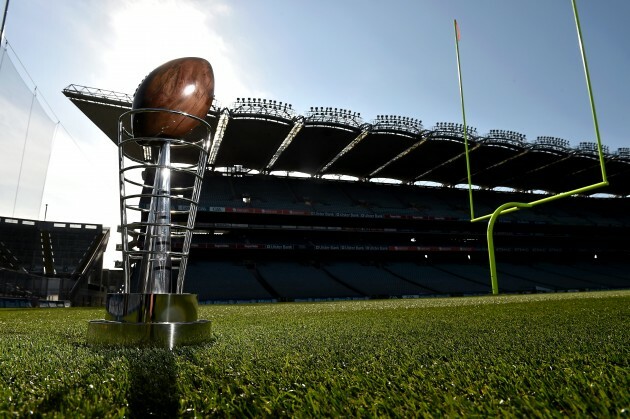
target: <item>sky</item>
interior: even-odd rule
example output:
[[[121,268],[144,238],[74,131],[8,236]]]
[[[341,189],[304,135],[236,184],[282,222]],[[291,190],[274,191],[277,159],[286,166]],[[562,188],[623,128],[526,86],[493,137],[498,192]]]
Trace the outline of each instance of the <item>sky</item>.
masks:
[[[61,126],[55,137],[42,201],[41,218],[47,205],[46,220],[97,223],[113,228],[110,243],[119,242],[115,232],[119,219],[116,146],[61,93],[69,83],[133,94],[140,81],[154,68],[171,59],[187,56],[205,57],[213,65],[216,81],[215,95],[220,106],[230,106],[237,97],[260,97],[289,103],[302,114],[312,106],[331,106],[359,112],[367,123],[382,113],[419,118],[428,129],[438,122],[462,122],[457,73],[453,22],[456,18],[461,30],[460,50],[467,123],[483,134],[494,128],[523,132],[531,142],[541,135],[567,139],[573,147],[582,141],[596,141],[572,8],[570,0],[318,0],[232,0],[10,0],[4,36],[26,70],[29,83],[47,103]],[[577,1],[602,141],[611,151],[630,146],[626,123],[630,115],[630,34],[626,28],[630,12],[629,0]],[[108,251],[108,262],[116,257]]]

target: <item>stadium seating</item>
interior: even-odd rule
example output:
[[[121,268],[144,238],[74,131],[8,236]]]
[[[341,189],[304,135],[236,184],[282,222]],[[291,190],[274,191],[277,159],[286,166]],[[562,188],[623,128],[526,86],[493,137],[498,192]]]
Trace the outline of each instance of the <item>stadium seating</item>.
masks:
[[[79,267],[86,256],[88,256],[89,250],[94,244],[100,233],[100,229],[81,228],[81,225],[70,224],[68,225],[64,224],[53,224],[53,228],[50,231],[51,243],[54,260],[55,271],[59,273],[70,274],[74,273]]]
[[[481,295],[491,293],[486,255],[485,223],[470,223],[467,189],[320,179],[241,174],[232,176],[214,173],[208,175],[203,187],[201,216],[206,230],[215,225],[223,234],[197,234],[192,242],[196,251],[189,275],[204,300],[300,300],[304,299],[454,295]],[[582,270],[575,263],[598,252],[619,262],[625,246],[616,229],[630,226],[629,204],[621,200],[612,208],[606,199],[572,198],[542,207],[519,211],[499,218],[496,235],[500,292],[540,292],[627,287],[630,279],[622,261],[619,268]],[[545,196],[522,193],[475,190],[476,216],[490,213],[507,201],[528,202]],[[221,286],[211,291],[198,281],[205,275]],[[472,263],[464,257],[472,252],[484,256]],[[211,255],[213,260],[231,260],[236,262],[210,262],[205,259]],[[243,292],[245,287],[251,287],[251,296]],[[238,278],[242,286],[234,286],[234,278]],[[208,211],[204,207],[225,207]]]
[[[615,263],[596,263],[598,264],[580,262],[574,265],[566,266],[580,275],[588,276],[589,279],[606,285],[612,288],[630,288],[630,268],[627,264]]]
[[[273,301],[273,297],[262,285],[247,267],[227,262],[198,261],[188,264],[184,286],[185,292],[197,294],[200,302],[216,302],[233,300],[240,301]]]
[[[500,269],[504,272],[515,277],[537,283],[538,289],[559,291],[574,290],[591,290],[604,288],[603,286],[594,282],[583,280],[571,276],[569,271],[553,269],[551,264],[518,265],[502,263]]]
[[[467,190],[402,184],[392,185],[365,182],[210,172],[204,180],[197,221],[201,231],[193,236],[193,250],[186,275],[185,290],[198,294],[201,302],[281,301],[450,295],[483,295],[491,292],[486,255],[486,223],[470,223]],[[542,207],[519,211],[500,218],[495,232],[500,291],[512,293],[630,288],[630,265],[627,261],[627,245],[624,238],[630,227],[630,203],[619,199],[572,198]],[[103,228],[1,218],[0,223],[0,267],[9,272],[29,271],[32,277],[13,279],[14,273],[0,280],[0,293],[20,296],[22,291],[68,293],[73,284],[73,277],[101,236]],[[475,190],[476,216],[491,212],[506,201],[527,202],[542,196],[529,194]],[[31,274],[50,275],[61,280],[42,284]]]
[[[363,295],[345,286],[341,283],[335,280],[324,271],[315,267],[309,265],[290,262],[270,262],[258,264],[257,269],[261,275],[277,293],[285,299],[290,300],[333,299],[358,298],[363,296]]]
[[[76,305],[86,296],[91,302],[94,292],[102,294],[101,285],[102,254],[110,233],[100,225],[90,225],[39,221],[0,217],[0,273],[0,295],[24,296],[42,299],[58,299],[73,300]]]
[[[535,265],[540,269],[550,272],[563,275],[577,280],[575,284],[584,283],[585,287],[589,287],[594,289],[611,288],[622,288],[630,286],[630,278],[628,277],[625,279],[607,273],[606,266],[598,265],[596,266],[583,264],[579,266],[564,264],[563,265],[546,263]]]
[[[2,218],[0,221],[0,240],[2,243],[4,266],[9,267],[8,262],[12,261],[13,266],[17,265],[17,269],[22,268],[29,271],[42,273],[43,269],[40,233],[34,221],[26,220],[21,220],[9,218]]]
[[[372,297],[422,295],[427,293],[427,290],[415,284],[378,267],[364,264],[349,262],[338,262],[325,265],[322,269],[342,283],[366,296]]]
[[[444,295],[463,295],[486,294],[489,292],[489,286],[475,282],[457,275],[451,272],[442,265],[438,265],[434,266],[425,264],[422,265],[410,262],[398,263],[392,263],[387,265],[388,269],[400,276],[416,283],[424,289],[429,290],[431,294]],[[454,265],[445,265],[453,267]]]

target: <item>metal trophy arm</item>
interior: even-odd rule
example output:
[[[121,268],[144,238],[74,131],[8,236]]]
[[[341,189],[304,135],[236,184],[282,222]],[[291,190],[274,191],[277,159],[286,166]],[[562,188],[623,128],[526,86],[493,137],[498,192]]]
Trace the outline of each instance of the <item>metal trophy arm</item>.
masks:
[[[88,343],[99,345],[143,345],[167,347],[207,342],[211,336],[211,323],[197,318],[197,295],[183,293],[183,285],[202,182],[212,138],[210,125],[204,119],[179,111],[149,108],[129,110],[120,117],[118,142],[121,226],[124,276],[124,292],[107,296],[105,319],[90,322],[88,328]],[[171,138],[139,136],[134,135],[133,120],[139,115],[157,112],[193,120],[199,125],[183,138]],[[181,251],[173,250],[173,239],[183,239]],[[143,151],[144,160],[137,158],[139,149]],[[173,186],[173,176],[177,176],[177,186]]]

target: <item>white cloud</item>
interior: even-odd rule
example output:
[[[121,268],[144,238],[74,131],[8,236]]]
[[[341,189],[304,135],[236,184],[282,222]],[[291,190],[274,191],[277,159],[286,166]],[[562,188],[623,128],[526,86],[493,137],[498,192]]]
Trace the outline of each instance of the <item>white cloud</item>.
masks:
[[[244,73],[239,67],[237,53],[228,42],[215,28],[216,20],[229,18],[231,11],[229,4],[216,1],[203,2],[184,0],[136,0],[112,6],[108,14],[110,33],[105,48],[100,55],[103,61],[101,68],[96,77],[102,88],[122,91],[132,94],[143,78],[152,70],[163,63],[176,58],[188,56],[198,56],[206,59],[213,65],[216,81],[216,96],[221,101],[231,100],[237,95],[250,95],[256,93],[244,83]]]

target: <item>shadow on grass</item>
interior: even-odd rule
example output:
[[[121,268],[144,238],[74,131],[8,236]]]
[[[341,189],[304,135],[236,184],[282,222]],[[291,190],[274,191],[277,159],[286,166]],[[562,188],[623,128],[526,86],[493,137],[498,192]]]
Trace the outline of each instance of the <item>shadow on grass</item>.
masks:
[[[177,416],[178,412],[180,395],[177,386],[177,371],[175,357],[172,351],[165,349],[146,349],[128,357],[129,367],[129,387],[127,397],[130,418],[142,418],[147,416],[162,417],[172,417]]]

